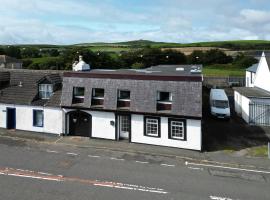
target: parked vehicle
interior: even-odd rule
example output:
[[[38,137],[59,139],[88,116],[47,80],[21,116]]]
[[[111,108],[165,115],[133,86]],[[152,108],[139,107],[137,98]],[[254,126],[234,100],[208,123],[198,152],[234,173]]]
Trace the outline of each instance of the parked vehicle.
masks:
[[[228,98],[224,90],[222,89],[211,89],[210,94],[210,102],[211,114],[216,117],[219,118],[225,119],[229,119],[230,117],[230,107]]]

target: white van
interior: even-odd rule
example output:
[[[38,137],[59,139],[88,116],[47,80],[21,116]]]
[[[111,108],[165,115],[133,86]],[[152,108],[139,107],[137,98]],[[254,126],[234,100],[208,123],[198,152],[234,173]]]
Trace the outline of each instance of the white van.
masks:
[[[229,101],[227,96],[224,90],[222,89],[211,89],[210,94],[210,100],[211,114],[216,117],[218,118],[229,119],[230,117],[230,110]]]

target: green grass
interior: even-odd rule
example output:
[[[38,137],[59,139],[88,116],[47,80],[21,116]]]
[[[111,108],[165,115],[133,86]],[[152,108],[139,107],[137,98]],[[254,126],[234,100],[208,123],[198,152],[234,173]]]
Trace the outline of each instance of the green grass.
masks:
[[[230,64],[221,64],[217,65],[205,66],[203,69],[203,75],[208,76],[244,76],[245,74],[245,69],[241,68],[238,67],[238,66]]]
[[[112,52],[119,53],[123,51],[130,51],[130,48],[128,47],[121,47],[115,46],[117,47],[109,46],[91,46],[93,47],[89,47],[88,49],[95,52]]]
[[[268,155],[268,149],[267,145],[263,145],[265,146],[254,147],[249,149],[249,155],[259,157],[267,157]]]

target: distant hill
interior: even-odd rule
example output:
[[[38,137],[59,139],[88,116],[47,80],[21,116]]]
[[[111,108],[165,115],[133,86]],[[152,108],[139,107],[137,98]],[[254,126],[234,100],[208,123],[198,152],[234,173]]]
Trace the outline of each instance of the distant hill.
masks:
[[[110,43],[106,43],[102,42],[98,43],[89,43],[75,44],[75,46],[104,46],[102,47],[109,46],[116,46],[137,47],[144,47],[149,46],[155,48],[161,48],[192,47],[214,47],[231,49],[238,50],[245,50],[266,49],[270,49],[270,41],[266,40],[246,40],[224,41],[203,42],[189,43],[176,43],[158,42],[147,40],[136,40],[132,41],[122,42]]]
[[[121,42],[109,43],[104,42],[86,43],[82,43],[70,45],[62,45],[40,44],[34,44],[14,45],[23,48],[31,47],[42,48],[42,49],[47,48],[68,48],[76,46],[79,47],[87,47],[99,50],[100,49],[109,49],[110,51],[114,49],[119,49],[124,48],[128,49],[133,48],[143,48],[147,47],[158,48],[173,48],[196,47],[210,47],[223,48],[233,50],[270,50],[270,41],[266,40],[246,40],[224,41],[203,42],[189,43],[174,43],[162,42],[158,42],[147,40],[136,40],[132,41]],[[3,47],[8,45],[2,45]]]

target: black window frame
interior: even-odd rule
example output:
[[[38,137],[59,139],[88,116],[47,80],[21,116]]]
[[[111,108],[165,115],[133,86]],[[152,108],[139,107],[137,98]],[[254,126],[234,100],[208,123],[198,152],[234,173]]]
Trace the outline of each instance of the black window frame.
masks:
[[[160,117],[146,116],[144,116],[144,136],[158,138],[162,137],[161,136],[161,121]],[[158,135],[156,136],[152,135],[148,135],[147,132],[147,122],[146,124],[147,119],[153,119],[158,120]]]
[[[187,141],[187,130],[186,123],[186,119],[176,118],[168,118],[168,138],[174,140]],[[172,137],[171,126],[173,121],[179,122],[183,122],[184,126],[183,129],[184,127],[184,134],[183,132],[184,136],[183,139],[179,138]]]
[[[33,126],[36,127],[44,127],[44,110],[34,109],[33,110]],[[36,121],[37,112],[42,112],[42,125],[37,125],[37,119]]]

